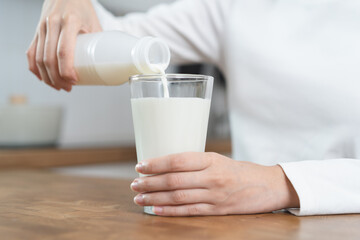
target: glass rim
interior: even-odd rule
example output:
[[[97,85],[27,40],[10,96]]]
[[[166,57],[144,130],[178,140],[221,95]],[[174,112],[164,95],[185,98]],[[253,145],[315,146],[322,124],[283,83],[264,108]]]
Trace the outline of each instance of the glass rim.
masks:
[[[165,74],[166,77],[168,82],[177,81],[196,82],[202,82],[210,80],[214,79],[213,78],[212,76],[199,74]],[[162,74],[143,74],[139,75],[136,75],[130,76],[129,80],[130,82],[135,81],[143,81],[156,82],[161,81]]]

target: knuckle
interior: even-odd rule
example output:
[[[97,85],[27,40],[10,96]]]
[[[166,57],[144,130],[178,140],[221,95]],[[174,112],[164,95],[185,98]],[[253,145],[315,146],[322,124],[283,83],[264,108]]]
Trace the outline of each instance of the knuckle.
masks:
[[[59,73],[62,78],[67,79],[71,79],[72,77],[71,70],[66,68],[62,68]]]
[[[43,58],[41,57],[36,57],[36,64],[39,66],[43,66],[44,62],[43,63]]]
[[[182,185],[183,181],[180,175],[176,174],[172,174],[168,176],[167,183],[168,187],[173,188],[177,187]]]
[[[62,22],[65,24],[72,23],[76,21],[77,21],[78,18],[76,14],[72,13],[70,13],[66,14],[62,19]]]
[[[38,27],[38,31],[41,32],[45,32],[46,28],[46,20],[41,22],[40,23]]]
[[[65,59],[68,55],[68,53],[64,47],[60,47],[57,53],[58,57],[61,59]]]
[[[44,57],[43,62],[46,67],[50,67],[55,63],[55,59],[51,57]]]
[[[60,16],[56,14],[51,14],[53,15],[48,15],[50,16],[46,17],[46,23],[50,25],[57,24],[59,23],[61,18],[60,17]]]
[[[227,177],[228,176],[224,176],[219,174],[215,174],[211,177],[211,181],[214,186],[220,188],[226,187],[227,183],[226,179]]]
[[[206,153],[211,157],[214,158],[218,157],[219,154],[215,152],[210,152]]]
[[[217,161],[215,160],[219,158],[219,154],[214,152],[209,152],[205,154],[207,155],[207,157],[210,161],[211,162]]]
[[[183,169],[185,165],[186,159],[182,154],[178,154],[173,157],[172,161],[170,161],[170,167],[171,171],[176,171],[181,170]]]
[[[183,191],[175,191],[172,195],[172,199],[174,202],[175,203],[181,203],[185,202],[185,201],[187,198],[187,194]]]
[[[30,59],[34,56],[34,52],[30,47],[26,52],[26,57],[27,55],[28,59]]]
[[[190,216],[199,215],[201,212],[198,206],[189,206],[187,209],[187,214]]]

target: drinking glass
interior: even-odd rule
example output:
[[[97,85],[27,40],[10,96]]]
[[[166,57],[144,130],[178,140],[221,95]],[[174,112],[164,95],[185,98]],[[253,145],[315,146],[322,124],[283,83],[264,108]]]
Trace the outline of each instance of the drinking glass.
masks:
[[[132,112],[134,126],[137,156],[138,163],[147,159],[159,157],[171,154],[186,152],[204,152],[205,148],[207,130],[211,99],[213,84],[213,77],[202,75],[176,74],[168,74],[164,75],[138,75],[130,77],[131,100]],[[144,212],[150,214],[154,214],[151,206],[144,206]],[[164,93],[168,90],[169,97]]]

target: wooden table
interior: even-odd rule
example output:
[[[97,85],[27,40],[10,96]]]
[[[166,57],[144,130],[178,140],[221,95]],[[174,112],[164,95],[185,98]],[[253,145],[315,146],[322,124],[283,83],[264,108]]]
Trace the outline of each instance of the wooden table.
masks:
[[[135,145],[131,145],[127,146],[107,147],[80,148],[82,147],[74,148],[18,148],[8,149],[4,148],[0,148],[0,169],[28,168],[43,168],[78,165],[107,163],[120,162],[136,161],[136,152]],[[211,152],[216,152],[226,154],[231,152],[231,140],[212,140],[208,140],[206,144],[206,151]]]
[[[110,239],[118,240],[129,239],[143,240],[152,239],[160,240],[185,239],[244,239],[248,240],[253,239],[324,239],[329,240],[360,239],[360,215],[348,215],[305,217],[296,217],[286,213],[280,213],[249,215],[200,217],[161,217],[142,214],[142,208],[133,204],[132,200],[134,195],[129,188],[130,180],[121,180],[75,177],[55,174],[45,170],[28,170],[24,171],[0,171],[0,239],[5,240],[19,239],[23,240],[40,239],[67,239],[86,240],[99,239],[103,240]]]

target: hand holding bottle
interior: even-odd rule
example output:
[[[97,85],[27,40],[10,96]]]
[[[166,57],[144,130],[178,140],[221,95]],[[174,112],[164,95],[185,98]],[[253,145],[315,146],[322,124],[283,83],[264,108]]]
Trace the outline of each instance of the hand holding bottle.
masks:
[[[77,76],[74,67],[74,54],[76,42],[76,38],[79,33],[86,33],[97,32],[102,30],[94,9],[91,0],[45,0],[43,7],[41,16],[33,39],[27,52],[27,56],[30,70],[41,80],[50,86],[58,90],[63,89],[67,91],[71,91],[72,86],[77,82]]]

